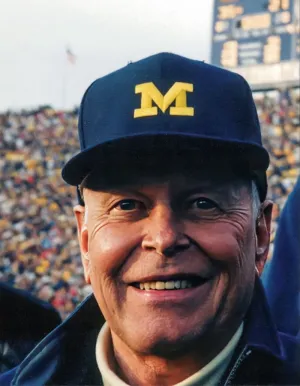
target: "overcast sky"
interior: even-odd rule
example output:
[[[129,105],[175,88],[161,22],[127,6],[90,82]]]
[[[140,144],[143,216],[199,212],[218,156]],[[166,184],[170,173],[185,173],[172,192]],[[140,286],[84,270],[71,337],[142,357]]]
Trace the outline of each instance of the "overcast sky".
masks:
[[[127,64],[130,60],[134,61],[157,52],[166,51],[178,53],[197,59],[209,61],[213,0],[0,0],[0,111],[9,108],[33,107],[42,104],[50,104],[56,107],[69,107],[78,104],[84,91],[93,80]],[[78,58],[75,66],[67,64],[65,50],[67,44]],[[63,94],[64,83],[66,92],[65,98]]]

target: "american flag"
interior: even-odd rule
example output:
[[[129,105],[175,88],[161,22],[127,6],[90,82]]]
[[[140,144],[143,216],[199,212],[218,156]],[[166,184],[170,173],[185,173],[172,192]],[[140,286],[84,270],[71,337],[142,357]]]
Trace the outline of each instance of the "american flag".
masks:
[[[73,53],[69,48],[66,48],[66,53],[68,62],[72,64],[75,64],[76,63],[76,59],[77,59],[75,55]]]

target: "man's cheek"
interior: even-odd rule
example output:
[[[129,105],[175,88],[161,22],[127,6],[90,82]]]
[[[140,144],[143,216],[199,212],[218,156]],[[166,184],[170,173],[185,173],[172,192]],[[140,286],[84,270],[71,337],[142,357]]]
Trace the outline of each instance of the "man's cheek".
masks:
[[[92,263],[91,262],[90,269],[90,276],[91,284],[94,290],[95,289],[100,288],[101,275],[103,274],[99,268],[100,268],[98,264]]]
[[[135,248],[140,242],[139,231],[133,227],[115,225],[101,229],[93,240],[90,245],[90,252],[94,258],[98,260],[104,270],[109,270],[111,269],[116,270],[123,264],[125,259],[129,256],[133,248]]]
[[[215,226],[209,231],[201,229],[189,235],[196,241],[199,246],[205,253],[209,258],[222,262],[234,262],[241,252],[240,245],[237,239],[235,232],[231,231],[224,227],[220,226],[219,227]]]
[[[219,257],[221,260],[228,259],[233,259],[241,255],[245,250],[248,251],[253,233],[253,225],[251,220],[251,216],[244,216],[244,215],[237,218],[231,218],[227,220],[220,221],[220,222],[213,225],[212,229],[209,229],[206,233],[206,237],[211,246],[214,251],[214,255]]]
[[[122,286],[115,278],[110,276],[105,272],[100,270],[98,265],[92,267],[92,278],[91,283],[93,290],[95,296],[102,312],[105,318],[109,321],[112,315],[117,314],[118,310],[120,310],[124,304],[126,294]]]
[[[113,231],[102,230],[97,233],[89,243],[89,253],[92,258],[93,271],[98,268],[104,271],[108,270],[110,266],[116,264],[117,260],[119,259],[119,255],[121,251],[120,245],[122,245],[122,240],[118,239]]]

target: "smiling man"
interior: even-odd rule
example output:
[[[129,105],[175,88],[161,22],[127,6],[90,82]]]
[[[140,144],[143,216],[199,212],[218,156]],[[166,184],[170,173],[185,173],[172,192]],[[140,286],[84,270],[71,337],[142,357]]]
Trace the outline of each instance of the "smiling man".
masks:
[[[12,385],[39,384],[119,386],[123,385],[172,385],[299,384],[299,346],[294,338],[278,333],[270,315],[260,279],[268,252],[272,204],[265,199],[267,191],[266,172],[269,162],[268,154],[262,145],[259,124],[249,85],[240,76],[225,70],[175,55],[163,53],[139,61],[94,82],[85,93],[81,106],[79,122],[80,153],[71,159],[63,169],[63,178],[70,184],[78,187],[79,204],[75,208],[85,279],[93,287],[93,294],[57,329],[42,341],[16,370],[5,377]]]

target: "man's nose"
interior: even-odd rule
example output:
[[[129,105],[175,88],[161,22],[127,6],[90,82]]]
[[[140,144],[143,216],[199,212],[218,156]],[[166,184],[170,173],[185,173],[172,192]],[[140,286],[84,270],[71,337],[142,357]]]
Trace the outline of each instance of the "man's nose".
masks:
[[[183,232],[183,226],[179,219],[177,219],[172,210],[168,206],[163,206],[152,210],[148,218],[146,234],[142,243],[142,248],[149,251],[155,251],[159,254],[167,257],[171,257],[190,248],[190,240]]]

